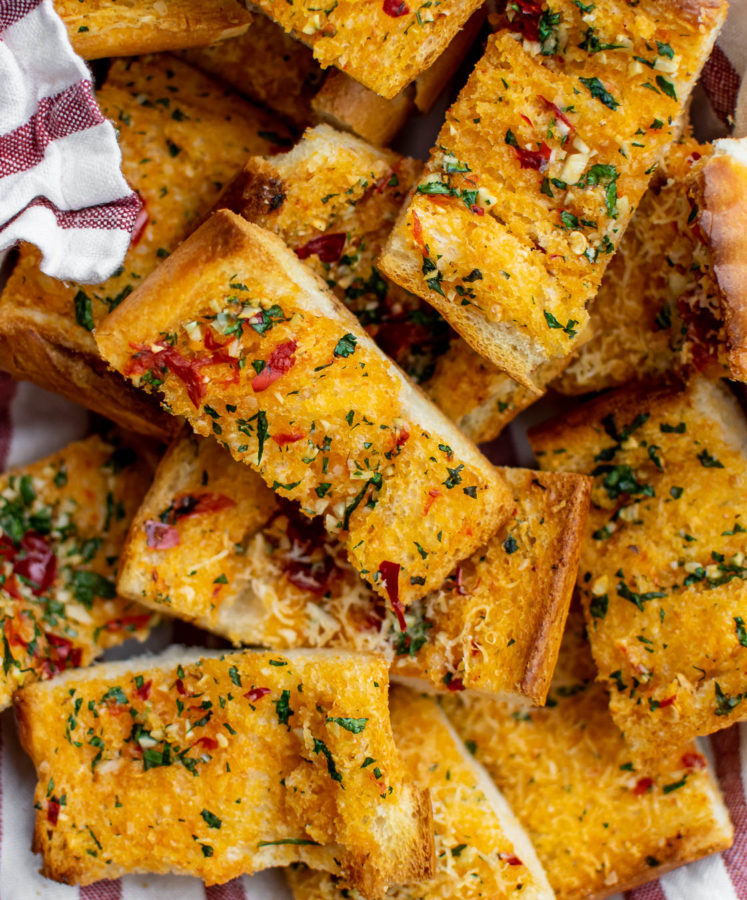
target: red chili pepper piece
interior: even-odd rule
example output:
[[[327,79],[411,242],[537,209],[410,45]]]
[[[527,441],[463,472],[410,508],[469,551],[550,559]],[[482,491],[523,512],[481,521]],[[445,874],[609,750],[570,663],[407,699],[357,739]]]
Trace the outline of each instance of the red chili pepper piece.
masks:
[[[676,699],[676,695],[673,695],[659,702],[659,708],[664,708],[670,706],[674,704]]]
[[[423,235],[422,224],[418,215],[415,211],[412,212],[413,228],[412,226],[413,234],[413,238],[419,247],[423,256],[427,256]]]
[[[48,662],[49,676],[68,668],[75,668],[80,666],[82,661],[82,648],[74,645],[70,640],[50,632],[45,632],[48,648],[48,659],[44,662]]]
[[[316,255],[321,262],[330,263],[336,262],[341,258],[347,238],[346,233],[335,233],[317,236],[295,250],[298,257],[303,260],[307,259],[310,255]]]
[[[307,519],[296,514],[288,513],[287,535],[291,545],[285,566],[288,580],[297,587],[321,597],[328,591],[330,578],[336,567],[333,559],[326,550],[325,544],[328,539],[321,518]]]
[[[404,0],[384,0],[383,7],[384,13],[393,18],[401,17],[408,14],[410,10]]]
[[[540,3],[533,0],[516,0],[516,4],[520,8],[518,13],[511,22],[511,27],[519,31],[527,40],[535,42],[539,41],[539,21],[542,14],[542,8]]]
[[[256,687],[245,693],[244,696],[249,702],[254,703],[271,692],[271,689],[266,687]]]
[[[183,518],[187,518],[203,514],[218,512],[235,507],[235,501],[223,494],[206,492],[204,493],[179,495],[174,499],[171,512],[169,516],[169,522],[175,522]]]
[[[682,757],[682,763],[686,768],[695,769],[705,769],[707,764],[705,758],[699,753],[690,751],[685,753]]]
[[[136,246],[142,237],[149,220],[149,215],[144,200],[138,192],[138,196],[142,205],[135,219],[131,233],[130,242],[130,247]]]
[[[218,748],[219,744],[217,740],[213,738],[205,736],[199,739],[192,745],[193,747],[202,746],[209,750],[214,750]]]
[[[297,348],[297,344],[293,339],[282,343],[275,347],[263,370],[251,380],[251,386],[255,393],[263,391],[289,371],[295,365],[295,352]]]
[[[636,796],[640,796],[648,792],[653,784],[653,779],[646,777],[641,777],[637,782],[633,790],[633,794]]]
[[[509,856],[506,854],[500,854],[500,858],[508,864],[512,866],[523,865],[523,863],[521,859],[515,855]]]
[[[273,435],[272,438],[280,447],[288,444],[297,442],[303,439],[304,435],[302,432],[294,432],[292,433],[282,433]]]
[[[145,522],[146,541],[148,548],[161,550],[174,548],[180,544],[180,536],[178,530],[173,526],[157,520],[150,519]]]
[[[549,108],[552,110],[556,118],[564,123],[569,129],[571,134],[576,129],[567,117],[556,104],[541,95],[538,95],[539,99]]]
[[[51,547],[45,538],[35,532],[30,531],[25,534],[21,541],[21,555],[15,558],[13,568],[15,574],[29,580],[32,584],[32,593],[37,596],[50,587],[55,579],[57,567],[56,557]]]
[[[144,701],[148,700],[151,692],[152,684],[152,680],[148,680],[147,682],[143,682],[139,687],[137,687],[135,692],[138,697],[139,698]]]
[[[56,825],[58,821],[60,806],[59,802],[51,798],[47,803],[47,819],[50,824]]]
[[[202,367],[213,363],[212,358],[188,360],[177,350],[169,345],[164,345],[156,352],[144,347],[137,348],[136,352],[125,369],[124,375],[141,375],[150,370],[162,371],[167,370],[176,376],[184,385],[190,400],[197,409],[205,395],[206,388],[199,371]]]
[[[387,561],[383,561],[380,565],[378,570],[381,576],[382,583],[386,591],[402,632],[407,631],[407,626],[404,614],[404,608],[399,599],[399,575],[401,568],[400,564]]]
[[[521,169],[531,168],[540,172],[544,172],[548,165],[551,154],[550,148],[542,141],[539,150],[535,151],[525,149],[521,147],[512,147],[519,160]]]
[[[447,689],[451,692],[459,692],[465,690],[464,684],[462,679],[458,677],[452,677],[449,681],[447,685]]]
[[[147,625],[151,619],[151,614],[144,614],[121,617],[110,621],[105,624],[105,629],[110,632],[131,628],[137,630]]]
[[[185,696],[187,692],[184,684],[182,678],[177,678],[175,682],[175,686],[179,694]]]

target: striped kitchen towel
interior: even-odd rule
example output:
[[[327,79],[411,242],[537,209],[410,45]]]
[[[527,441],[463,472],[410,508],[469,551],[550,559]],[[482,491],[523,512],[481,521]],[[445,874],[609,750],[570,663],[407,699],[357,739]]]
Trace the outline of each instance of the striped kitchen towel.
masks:
[[[37,245],[43,254],[42,271],[67,280],[92,283],[104,281],[122,263],[141,203],[120,172],[121,156],[113,125],[104,118],[96,103],[89,71],[73,51],[65,29],[50,0],[0,0],[0,251],[23,239]]]

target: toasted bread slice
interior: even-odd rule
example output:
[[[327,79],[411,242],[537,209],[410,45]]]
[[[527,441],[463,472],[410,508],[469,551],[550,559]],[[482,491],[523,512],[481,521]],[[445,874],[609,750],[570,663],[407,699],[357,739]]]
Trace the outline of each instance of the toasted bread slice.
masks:
[[[96,324],[130,292],[184,238],[215,201],[224,184],[236,174],[248,154],[268,152],[272,142],[262,135],[276,120],[241,100],[187,64],[166,55],[114,63],[98,98],[104,112],[119,127],[124,175],[144,200],[145,210],[122,268],[104,283],[96,286],[63,283],[39,271],[40,253],[30,245],[22,245],[19,260],[0,299],[0,366],[18,378],[31,380],[109,417],[126,427],[161,438],[173,432],[174,422],[144,395],[139,396],[120,376],[107,370],[100,358],[90,332]]]
[[[515,515],[436,591],[407,609],[405,633],[349,565],[339,542],[326,536],[320,520],[308,521],[291,504],[280,502],[255,472],[235,461],[214,442],[185,434],[175,441],[160,464],[152,486],[132,526],[122,558],[118,588],[125,595],[219,633],[233,641],[274,647],[330,646],[384,653],[399,678],[415,679],[432,690],[477,690],[545,701],[575,578],[588,504],[588,478],[572,475],[553,475],[513,469],[500,470],[514,493]],[[428,515],[439,498],[433,495],[426,511]]]
[[[545,362],[569,355],[588,319],[587,306],[597,292],[606,265],[646,187],[661,152],[674,137],[676,122],[724,19],[727,4],[714,0],[701,4],[650,3],[633,7],[621,0],[605,0],[585,12],[571,0],[564,0],[542,11],[539,4],[520,12],[509,3],[510,22],[488,42],[487,51],[449,112],[421,181],[396,226],[379,263],[386,275],[435,306],[475,349],[526,387],[533,387],[532,371]]]
[[[479,548],[510,514],[510,492],[498,472],[374,344],[357,320],[278,237],[226,210],[219,210],[173,253],[96,331],[98,346],[110,365],[146,389],[157,388],[173,413],[185,416],[198,434],[216,434],[236,458],[252,466],[284,497],[298,501],[306,516],[323,515],[328,532],[343,535],[349,558],[360,574],[398,610],[439,585],[457,563]],[[426,519],[422,508],[436,490],[440,499]]]
[[[395,741],[404,763],[419,785],[429,790],[433,802],[436,858],[435,876],[428,882],[392,887],[387,893],[388,900],[441,900],[448,897],[466,900],[489,897],[496,900],[517,896],[534,900],[551,900],[555,896],[528,838],[507,804],[485,771],[466,749],[435,702],[400,687],[392,690],[390,710]],[[340,878],[300,867],[290,867],[286,872],[295,900],[341,900],[352,895]]]
[[[308,44],[312,48],[315,59],[325,68],[332,65],[351,76],[385,98],[391,99],[434,63],[481,4],[481,0],[442,0],[437,7],[412,7],[394,0],[339,0],[336,6],[322,11],[309,0],[254,0],[254,6],[276,21],[285,31]]]
[[[55,0],[54,6],[66,27],[74,50],[87,60],[111,56],[117,57],[174,50],[216,42],[244,33],[252,21],[252,14],[237,0],[138,0],[134,2],[121,2],[106,0]]]
[[[49,457],[0,477],[0,555],[3,570],[1,591],[3,663],[0,679],[0,710],[9,707],[14,689],[36,680],[45,679],[71,666],[87,665],[107,648],[134,636],[144,640],[157,617],[146,608],[117,596],[115,586],[117,563],[130,521],[149,485],[155,459],[148,449],[95,437],[72,444]]]
[[[298,860],[343,876],[367,898],[379,898],[392,881],[427,879],[433,871],[432,813],[428,793],[409,780],[394,744],[388,710],[388,677],[385,662],[375,656],[334,651],[294,651],[281,655],[250,651],[223,655],[173,649],[162,656],[101,665],[16,693],[15,708],[21,739],[38,772],[34,849],[43,855],[43,873],[54,880],[83,884],[132,872],[192,874],[211,884]],[[380,776],[373,777],[368,761],[375,762]]]
[[[325,280],[376,341],[428,393],[466,435],[477,441],[491,440],[519,412],[537,398],[537,393],[520,387],[452,333],[445,321],[422,300],[381,277],[374,264],[409,190],[421,171],[419,162],[370,145],[326,126],[311,128],[291,151],[266,158],[252,157],[218,202],[247,220],[273,231],[306,257],[307,263]],[[556,364],[535,379],[543,385],[561,369]]]
[[[205,71],[223,78],[238,91],[283,115],[300,128],[320,122],[354,133],[376,145],[387,145],[396,135],[414,111],[427,113],[460,64],[477,35],[484,19],[484,13],[478,9],[437,60],[410,85],[390,100],[385,99],[341,71],[333,68],[324,73],[307,46],[287,35],[279,25],[264,16],[257,16],[249,32],[229,41],[185,51],[184,58]]]
[[[605,688],[594,681],[595,671],[583,633],[582,616],[572,612],[547,707],[538,710],[489,698],[462,696],[445,700],[446,710],[458,732],[490,774],[530,837],[558,900],[598,900],[641,885],[671,869],[731,846],[733,830],[718,787],[704,756],[691,744],[672,761],[643,767],[634,764],[625,741],[609,715]]]
[[[742,273],[747,253],[747,227],[739,222],[747,215],[747,140],[722,140],[706,146],[690,139],[673,146],[665,159],[663,175],[645,196],[604,279],[591,314],[594,336],[553,386],[566,393],[583,393],[650,377],[691,364],[715,376],[722,374],[743,382],[747,376],[744,360],[745,339],[741,331],[741,310],[747,299],[747,279]]]
[[[604,396],[530,432],[532,444],[543,469],[587,472],[595,476],[587,538],[582,548],[578,587],[587,616],[593,653],[601,679],[609,689],[612,715],[636,754],[655,758],[697,736],[711,733],[747,716],[747,641],[743,621],[747,591],[747,528],[738,499],[747,488],[747,425],[735,399],[723,385],[698,376],[685,385],[625,389]]]

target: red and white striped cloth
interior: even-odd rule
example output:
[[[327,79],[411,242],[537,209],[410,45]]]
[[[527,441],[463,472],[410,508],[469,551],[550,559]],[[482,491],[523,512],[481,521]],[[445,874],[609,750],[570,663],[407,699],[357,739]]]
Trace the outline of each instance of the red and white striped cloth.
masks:
[[[104,281],[121,264],[129,244],[130,233],[141,204],[138,195],[130,189],[121,172],[121,156],[113,125],[104,118],[95,100],[89,71],[72,49],[64,26],[50,0],[0,0],[0,251],[23,239],[37,245],[43,253],[42,270],[54,277],[92,283]]]

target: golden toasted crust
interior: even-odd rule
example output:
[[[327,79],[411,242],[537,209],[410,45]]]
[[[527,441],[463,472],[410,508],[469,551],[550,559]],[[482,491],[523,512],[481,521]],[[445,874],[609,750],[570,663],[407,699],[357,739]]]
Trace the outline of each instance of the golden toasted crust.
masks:
[[[386,145],[397,135],[413,111],[412,91],[404,90],[391,99],[385,99],[346,74],[337,70],[331,70],[326,76],[323,85],[312,101],[312,108],[318,120],[339,128],[351,131],[376,145]]]
[[[214,442],[185,434],[174,442],[160,464],[150,490],[132,524],[122,557],[118,587],[121,593],[154,608],[184,618],[236,641],[272,647],[331,646],[384,653],[398,678],[416,679],[431,690],[474,690],[544,701],[556,658],[574,582],[588,504],[589,482],[582,476],[501,469],[515,497],[513,515],[486,544],[452,574],[440,589],[410,606],[405,613],[406,634],[350,566],[338,541],[325,535],[321,521],[308,522],[289,504],[280,502],[255,472],[235,461]],[[431,496],[426,515],[440,498]]]
[[[715,348],[710,336],[699,335],[682,317],[690,305],[718,305],[718,289],[708,262],[706,245],[698,239],[690,192],[705,161],[712,154],[712,145],[703,145],[692,139],[685,139],[670,147],[658,172],[635,213],[606,272],[591,310],[590,337],[560,377],[554,380],[553,387],[563,393],[578,394],[658,377],[691,361],[695,340],[699,347]]]
[[[143,199],[146,216],[143,231],[134,239],[121,269],[105,282],[96,286],[65,283],[44,274],[39,270],[40,252],[30,245],[22,245],[19,258],[0,298],[0,363],[17,377],[26,378],[64,395],[142,433],[163,436],[174,428],[146,397],[135,398],[129,386],[102,362],[90,332],[188,233],[213,204],[224,184],[234,176],[250,152],[268,152],[272,143],[261,135],[275,121],[181,61],[167,55],[113,62],[106,83],[96,96],[105,114],[119,125],[124,175]]]
[[[448,698],[442,701],[456,729],[496,783],[530,837],[558,900],[597,900],[639,886],[673,868],[730,847],[734,832],[716,782],[704,758],[692,744],[681,750],[675,759],[643,767],[633,763],[624,739],[608,714],[606,690],[594,681],[594,668],[583,633],[583,620],[578,610],[571,614],[550,696],[551,702],[543,710],[481,697]]]
[[[365,897],[380,898],[393,880],[428,878],[433,868],[432,816],[428,794],[409,780],[394,744],[388,712],[388,683],[385,663],[373,655],[326,651],[297,651],[280,656],[267,653],[200,654],[175,647],[162,656],[105,664],[18,692],[14,700],[21,740],[37,770],[35,850],[43,855],[43,874],[56,880],[82,884],[131,872],[196,874],[209,884],[299,860],[346,877]],[[376,759],[379,775],[374,779],[365,760]]]
[[[718,152],[707,161],[703,169],[703,195],[704,205],[700,215],[699,223],[710,244],[713,260],[713,268],[721,293],[721,309],[725,325],[731,375],[747,381],[747,139],[737,142],[742,148],[742,158]]]
[[[97,344],[109,364],[143,386],[153,387],[153,380],[175,414],[184,415],[198,434],[217,434],[236,458],[256,468],[267,482],[286,497],[300,502],[306,515],[324,515],[328,532],[343,532],[350,560],[379,593],[404,606],[440,584],[456,563],[476,550],[509,515],[508,487],[489,463],[377,348],[355,318],[279,238],[226,210],[219,210],[174,252],[96,331]],[[440,489],[444,497],[425,521],[421,514],[430,490]]]
[[[311,46],[315,57],[323,68],[333,65],[387,99],[391,99],[436,61],[471,15],[481,4],[481,0],[442,0],[439,6],[428,9],[382,3],[378,0],[339,0],[337,6],[321,12],[311,0],[255,0],[253,5],[276,21],[289,33]]]
[[[312,123],[311,101],[322,85],[326,77],[315,60],[309,48],[285,34],[281,28],[265,16],[254,16],[250,30],[244,34],[217,44],[190,49],[181,54],[187,61],[209,74],[219,77],[240,93],[277,112],[298,127],[303,128]]]
[[[747,486],[747,425],[735,400],[723,385],[698,377],[687,384],[623,390],[602,397],[530,432],[530,439],[543,469],[589,472],[595,476],[587,536],[582,548],[578,587],[588,621],[592,649],[601,680],[609,687],[611,713],[635,753],[642,758],[661,757],[696,736],[714,732],[747,715],[744,686],[747,670],[747,648],[742,641],[747,575],[745,560],[747,528],[741,524],[742,511],[733,501]]]
[[[91,436],[27,467],[12,470],[0,478],[0,535],[2,578],[0,593],[0,629],[3,641],[3,666],[0,675],[0,708],[8,708],[14,689],[37,680],[48,678],[72,666],[87,665],[107,648],[134,636],[144,640],[157,617],[142,606],[117,596],[114,583],[119,555],[128,526],[152,476],[154,457],[148,446]]]
[[[49,339],[44,334],[49,323],[44,317],[14,306],[9,298],[0,303],[0,367],[16,379],[33,381],[43,387],[109,418],[124,428],[155,438],[167,440],[175,433],[178,422],[174,417],[166,415],[152,399],[135,390],[116,373],[111,372],[97,355],[81,352],[79,348],[69,348],[61,344],[61,331],[52,326]]]
[[[476,900],[487,897],[498,900],[514,895],[540,900],[551,900],[554,896],[529,840],[506,803],[482,768],[467,751],[434,701],[401,688],[394,687],[390,700],[393,733],[404,763],[419,785],[429,790],[433,802],[437,865],[433,878],[429,882],[391,887],[387,894],[388,900],[450,900],[457,897],[461,900]],[[350,895],[341,879],[301,867],[291,867],[285,871],[296,900],[339,900]]]
[[[554,24],[542,23],[509,6],[504,28],[489,40],[486,52],[447,117],[420,183],[399,220],[379,262],[385,274],[434,305],[475,349],[525,387],[533,387],[532,371],[549,360],[567,356],[588,319],[587,307],[599,286],[604,269],[645,189],[659,155],[676,134],[674,124],[707,57],[725,13],[725,4],[702,21],[694,22],[670,5],[640,4],[634,8],[617,0],[607,0],[586,13],[570,0],[553,7]],[[664,49],[667,58],[649,60],[654,38]],[[618,52],[598,52],[601,44],[615,41]],[[659,73],[653,86],[644,73],[655,67]],[[637,73],[635,55],[649,63]],[[538,45],[537,32],[543,31],[545,45]]]
[[[114,0],[55,0],[54,7],[64,22],[74,50],[86,59],[95,59],[111,56],[124,56],[172,50],[208,44],[241,34],[247,30],[254,17],[238,0],[136,0],[132,2],[118,2]]]

